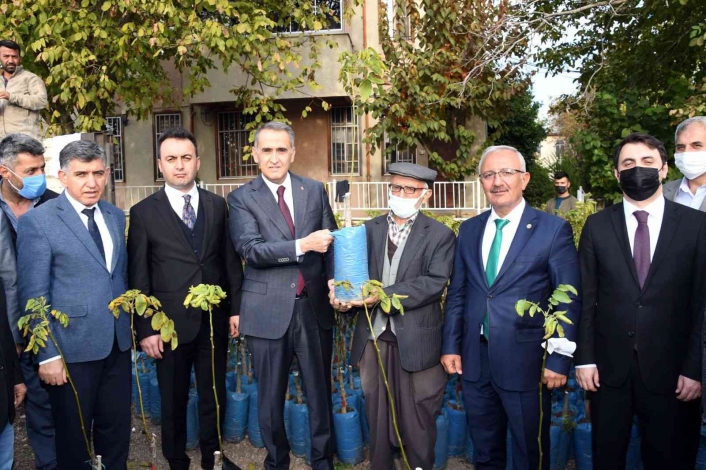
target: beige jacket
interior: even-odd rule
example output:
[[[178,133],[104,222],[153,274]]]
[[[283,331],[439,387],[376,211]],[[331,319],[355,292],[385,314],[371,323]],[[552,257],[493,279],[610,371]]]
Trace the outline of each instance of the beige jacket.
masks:
[[[568,197],[563,199],[560,205],[558,212],[563,214],[567,212],[576,208],[576,204],[579,200],[575,197],[571,195]],[[545,212],[552,215],[557,215],[557,211],[555,209],[556,201],[556,197],[552,197],[547,203],[545,208]]]
[[[39,111],[47,106],[47,93],[43,80],[36,75],[26,70],[22,66],[18,66],[15,72],[6,84],[4,78],[0,77],[0,91],[6,91],[10,93],[10,100],[0,99],[0,139],[11,133],[21,133],[29,135],[37,139],[41,139],[39,128]]]

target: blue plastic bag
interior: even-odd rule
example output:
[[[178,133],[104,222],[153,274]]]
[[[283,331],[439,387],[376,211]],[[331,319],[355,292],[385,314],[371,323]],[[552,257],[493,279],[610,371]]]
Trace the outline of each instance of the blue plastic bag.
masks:
[[[578,423],[573,432],[573,440],[575,456],[576,470],[593,470],[592,447],[592,427],[590,422]]]
[[[299,404],[293,403],[290,408],[290,425],[291,433],[290,444],[292,453],[298,457],[305,457],[310,451],[310,439],[309,416],[307,406],[305,403]]]
[[[249,397],[246,393],[226,392],[226,406],[223,438],[229,442],[241,442],[245,437],[248,422],[249,406]]]
[[[465,451],[467,427],[466,413],[465,410],[460,410],[454,409],[455,400],[448,400],[446,408],[448,423],[448,454],[452,457],[463,456]]]
[[[562,427],[562,420],[552,420],[550,427],[550,470],[565,470],[568,462],[572,436],[570,432],[565,431]]]
[[[258,398],[258,392],[256,391],[249,395],[249,408],[247,426],[249,440],[253,447],[262,448],[265,446],[260,429],[258,415],[258,406],[257,402]]]
[[[136,407],[136,411],[138,416],[142,416],[142,411],[144,411],[144,418],[151,418],[151,400],[150,402],[151,394],[151,379],[149,371],[143,372],[138,370],[139,389],[138,392],[141,392],[142,398],[143,410],[140,406],[139,401],[139,395]]]
[[[347,290],[342,286],[335,286],[335,294],[338,299],[346,301],[360,300],[362,295],[361,291],[363,284],[369,280],[366,232],[365,225],[344,228],[332,233],[334,237],[334,280],[339,281],[347,281],[351,283],[351,288]]]
[[[199,443],[199,426],[198,395],[195,389],[191,389],[189,395],[187,407],[187,430],[186,449],[191,450],[196,448]]]
[[[345,464],[350,465],[356,465],[364,460],[364,449],[358,411],[351,407],[354,410],[344,413],[340,413],[341,407],[334,408],[333,418],[338,459]],[[356,398],[355,395],[351,398]]]
[[[474,464],[474,454],[475,448],[470,430],[468,428],[466,442],[465,455],[466,459],[469,463]]]
[[[442,470],[446,468],[448,461],[448,421],[446,416],[444,413],[440,413],[436,420],[436,424],[437,436],[434,449],[435,457],[433,469],[436,470]]]
[[[639,470],[643,469],[640,449],[641,445],[641,438],[637,422],[633,422],[631,433],[631,437],[627,452],[626,461],[626,470]]]
[[[150,382],[150,409],[152,421],[155,425],[161,425],[161,395],[159,387],[158,379],[152,378]]]

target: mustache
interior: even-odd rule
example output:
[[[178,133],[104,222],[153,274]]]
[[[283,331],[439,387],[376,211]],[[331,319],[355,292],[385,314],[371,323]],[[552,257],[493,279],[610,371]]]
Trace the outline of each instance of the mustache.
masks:
[[[509,191],[509,188],[507,186],[503,185],[501,186],[493,186],[490,191],[490,192],[494,194],[497,193],[505,192]]]

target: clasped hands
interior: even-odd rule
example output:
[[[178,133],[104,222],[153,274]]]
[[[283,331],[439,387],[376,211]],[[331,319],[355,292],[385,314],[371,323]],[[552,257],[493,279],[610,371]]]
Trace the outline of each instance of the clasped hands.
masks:
[[[334,280],[332,279],[328,281],[329,293],[329,300],[332,307],[338,311],[344,313],[354,308],[363,308],[365,304],[369,308],[374,307],[379,301],[378,297],[376,296],[369,297],[363,300],[346,301],[342,301],[335,296]]]

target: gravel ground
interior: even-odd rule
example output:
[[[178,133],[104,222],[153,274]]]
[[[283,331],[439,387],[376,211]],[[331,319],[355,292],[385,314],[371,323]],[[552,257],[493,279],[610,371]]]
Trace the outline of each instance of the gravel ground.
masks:
[[[225,443],[225,454],[239,466],[245,470],[253,470],[261,468],[266,454],[265,449],[258,449],[251,446],[247,439],[237,444]],[[25,426],[24,407],[18,411],[15,423],[15,461],[14,470],[34,470],[34,456],[28,442]],[[133,413],[133,428],[128,468],[136,470],[144,468],[149,468],[148,463],[151,458],[151,453],[146,439],[141,431],[142,427],[141,421]],[[452,470],[472,469],[474,467],[461,458],[450,458],[447,469]],[[365,470],[371,470],[367,460],[360,464],[353,467],[336,462],[336,469]],[[303,459],[292,456],[291,470],[305,470],[310,468]],[[198,450],[187,452],[192,460],[191,470],[200,470],[200,454]],[[167,470],[168,466],[161,454],[161,449],[157,450],[157,469]],[[158,444],[160,437],[160,428],[150,423],[150,430],[157,435]],[[398,469],[402,468],[398,461]]]

